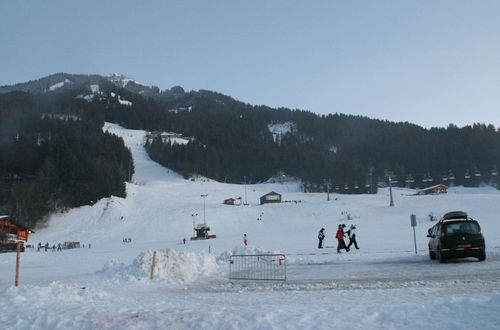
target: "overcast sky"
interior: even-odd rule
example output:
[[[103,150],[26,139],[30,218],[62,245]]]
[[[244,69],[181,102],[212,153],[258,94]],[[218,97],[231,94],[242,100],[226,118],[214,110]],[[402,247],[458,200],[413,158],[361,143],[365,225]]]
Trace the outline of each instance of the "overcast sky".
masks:
[[[478,122],[500,126],[500,1],[421,0],[313,1],[276,0],[180,1],[52,1],[0,1],[0,86],[36,79],[57,72],[109,75],[113,72],[122,73],[144,83],[165,89],[179,84],[187,90],[209,89],[248,103],[308,110],[319,114],[338,113],[354,114],[393,121],[407,121],[427,127],[454,124],[461,126]]]

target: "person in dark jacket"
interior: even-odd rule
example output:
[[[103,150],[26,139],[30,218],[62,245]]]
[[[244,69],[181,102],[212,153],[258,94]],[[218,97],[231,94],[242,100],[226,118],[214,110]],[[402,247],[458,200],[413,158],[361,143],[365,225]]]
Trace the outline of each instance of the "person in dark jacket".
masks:
[[[359,249],[358,245],[357,245],[355,229],[356,231],[356,225],[352,224],[351,225],[349,229],[346,233],[348,234],[349,239],[349,243],[346,248],[350,248],[353,243],[355,247],[357,249]]]
[[[326,229],[322,228],[321,228],[318,234],[318,238],[319,242],[318,244],[318,248],[323,248],[323,241],[325,237],[324,230]]]
[[[336,236],[337,240],[338,240],[337,253],[341,253],[340,252],[341,249],[345,249],[348,253],[350,249],[347,247],[344,241],[344,237],[345,235],[343,231],[343,227],[346,225],[339,224]]]

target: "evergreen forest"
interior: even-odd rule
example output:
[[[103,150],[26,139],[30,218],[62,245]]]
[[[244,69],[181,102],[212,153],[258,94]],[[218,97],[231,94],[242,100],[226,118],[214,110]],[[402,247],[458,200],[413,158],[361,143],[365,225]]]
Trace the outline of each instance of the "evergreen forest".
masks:
[[[344,193],[376,193],[377,188],[389,184],[414,188],[423,188],[437,184],[475,186],[487,183],[498,188],[497,171],[500,166],[500,132],[495,126],[479,123],[459,128],[452,124],[445,127],[427,129],[407,122],[398,123],[358,116],[339,114],[333,109],[330,115],[319,115],[309,111],[247,104],[220,93],[203,90],[187,92],[178,86],[162,91],[157,88],[134,83],[120,84],[100,76],[57,74],[35,81],[0,88],[0,208],[25,224],[35,224],[54,211],[92,203],[105,196],[125,196],[125,182],[130,180],[133,169],[131,156],[120,138],[101,131],[104,121],[119,124],[127,128],[163,133],[177,133],[189,139],[189,143],[181,144],[159,138],[145,139],[145,147],[152,159],[188,178],[200,175],[222,182],[235,183],[265,182],[272,177],[283,176],[300,179],[304,191],[312,192],[325,191]],[[51,85],[63,80],[72,82],[52,91]]]

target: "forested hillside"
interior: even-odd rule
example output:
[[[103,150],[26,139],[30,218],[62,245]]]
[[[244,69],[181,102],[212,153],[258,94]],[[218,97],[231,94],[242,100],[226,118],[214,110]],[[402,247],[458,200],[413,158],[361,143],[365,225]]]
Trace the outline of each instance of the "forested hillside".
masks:
[[[0,95],[0,213],[10,215],[18,221],[31,226],[42,223],[45,216],[54,211],[93,203],[99,199],[113,195],[125,197],[126,192],[124,183],[130,176],[133,170],[131,155],[121,139],[102,131],[103,115],[90,104],[63,95],[43,94],[34,95],[23,92],[13,92]]]
[[[302,179],[304,191],[330,190],[341,193],[375,193],[379,186],[387,184],[390,176],[393,185],[421,188],[437,184],[476,186],[484,183],[496,186],[500,161],[500,131],[491,125],[479,124],[458,128],[452,124],[445,128],[426,129],[410,123],[397,123],[357,116],[338,114],[334,108],[331,115],[321,116],[308,111],[249,105],[219,93],[204,90],[187,92],[178,86],[162,91],[121,75],[109,76],[57,74],[37,80],[12,86],[0,87],[1,144],[0,179],[0,204],[4,211],[26,222],[35,222],[53,210],[87,204],[105,196],[125,194],[124,183],[134,171],[130,155],[119,139],[101,132],[103,121],[117,123],[128,128],[182,134],[190,143],[180,144],[160,138],[146,140],[146,148],[152,159],[188,177],[199,174],[219,181],[235,183],[265,181],[278,173]]]

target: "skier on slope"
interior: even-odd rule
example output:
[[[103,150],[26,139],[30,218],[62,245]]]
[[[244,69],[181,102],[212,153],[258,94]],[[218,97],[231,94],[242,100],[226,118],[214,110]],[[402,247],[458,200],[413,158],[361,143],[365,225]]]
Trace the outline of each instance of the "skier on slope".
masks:
[[[359,249],[358,245],[357,245],[355,229],[356,231],[356,225],[352,224],[351,225],[349,229],[346,233],[348,234],[349,239],[349,243],[346,248],[350,248],[353,243],[355,247],[357,249]]]
[[[318,248],[323,248],[323,241],[325,237],[324,230],[326,229],[322,228],[321,228],[318,234],[318,238],[319,242],[318,244]]]
[[[348,253],[349,252],[349,248],[346,245],[344,241],[344,235],[343,228],[346,226],[342,224],[339,224],[338,229],[336,235],[337,241],[338,239],[337,253],[341,253],[340,251],[341,249],[345,249]]]

